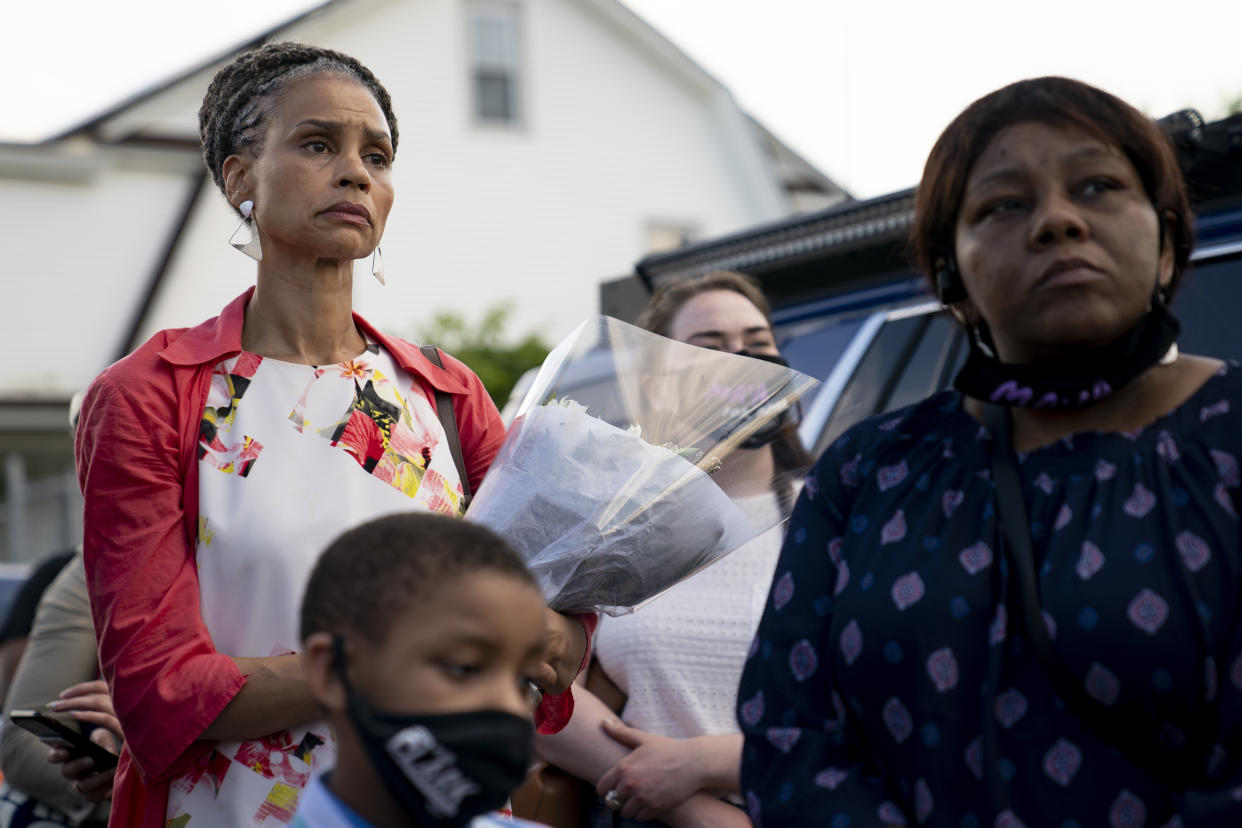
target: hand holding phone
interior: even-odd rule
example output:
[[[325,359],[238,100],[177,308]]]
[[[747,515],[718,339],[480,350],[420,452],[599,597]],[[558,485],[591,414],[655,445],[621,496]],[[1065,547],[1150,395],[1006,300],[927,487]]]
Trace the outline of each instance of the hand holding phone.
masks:
[[[89,757],[93,760],[95,772],[105,771],[116,766],[118,757],[91,740],[78,729],[76,722],[66,722],[35,710],[15,710],[10,712],[10,718],[15,724],[32,733],[47,745],[65,748],[73,758]]]

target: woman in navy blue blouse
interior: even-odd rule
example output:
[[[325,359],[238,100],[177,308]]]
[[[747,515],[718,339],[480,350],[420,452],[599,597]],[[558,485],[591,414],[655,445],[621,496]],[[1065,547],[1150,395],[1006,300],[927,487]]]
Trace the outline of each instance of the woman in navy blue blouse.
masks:
[[[956,828],[1242,825],[1242,583],[1239,542],[1242,370],[1176,351],[1177,322],[1167,307],[1189,259],[1191,220],[1183,183],[1168,143],[1150,120],[1112,95],[1067,79],[1044,78],[1011,85],[974,102],[944,131],[929,157],[917,198],[913,246],[946,305],[970,333],[971,353],[954,390],[858,425],[839,439],[817,463],[796,506],[764,616],[741,682],[738,713],[745,737],[741,780],[755,825],[850,827],[923,824]],[[1016,605],[1016,544],[1006,547],[992,471],[998,445],[985,421],[1011,431],[1039,609],[1056,664],[1038,656]],[[1052,679],[1058,669],[1075,685],[1070,693]]]

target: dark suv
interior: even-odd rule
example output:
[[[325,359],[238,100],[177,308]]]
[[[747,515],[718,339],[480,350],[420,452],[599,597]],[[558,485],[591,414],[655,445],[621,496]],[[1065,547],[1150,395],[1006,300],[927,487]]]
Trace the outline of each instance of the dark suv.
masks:
[[[855,202],[642,259],[634,275],[602,286],[602,313],[631,320],[658,284],[719,269],[739,270],[759,279],[773,304],[773,319],[781,349],[794,367],[824,381],[805,411],[801,431],[804,443],[816,456],[843,430],[867,416],[905,406],[949,385],[966,354],[965,334],[930,296],[907,262],[905,241],[913,216],[913,189],[861,202]],[[1206,125],[1189,110],[1161,121],[1174,143],[1189,184],[1196,216],[1197,243],[1191,267],[1172,306],[1183,322],[1182,350],[1242,362],[1242,114]]]

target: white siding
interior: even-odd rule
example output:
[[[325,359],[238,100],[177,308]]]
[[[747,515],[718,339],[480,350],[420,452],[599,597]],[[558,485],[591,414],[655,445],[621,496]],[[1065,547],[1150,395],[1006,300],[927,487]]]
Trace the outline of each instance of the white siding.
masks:
[[[164,154],[145,153],[138,165],[128,153],[90,151],[90,157],[67,161],[78,173],[55,180],[14,174],[26,158],[31,165],[51,149],[5,150],[9,169],[0,169],[0,227],[5,228],[5,253],[0,278],[4,325],[0,325],[0,348],[12,357],[0,363],[0,392],[3,396],[66,397],[85,386],[95,374],[116,357],[134,313],[192,185],[194,174]]]
[[[340,0],[278,35],[340,49],[368,64],[390,89],[400,121],[401,141],[395,171],[398,199],[383,242],[388,287],[375,284],[364,261],[355,282],[355,305],[384,330],[407,336],[439,310],[453,310],[475,319],[486,308],[505,301],[514,307],[511,334],[538,331],[551,344],[598,308],[598,283],[630,271],[654,226],[684,227],[708,237],[780,217],[789,207],[758,135],[724,88],[614,0],[516,0],[523,24],[520,127],[479,126],[472,117],[465,0]],[[0,399],[25,396],[66,399],[116,357],[202,167],[194,149],[160,149],[133,138],[197,139],[197,109],[212,75],[213,66],[111,116],[85,135],[58,144],[26,147],[0,146],[0,218],[6,254],[0,269],[1,346],[12,357],[0,365]],[[140,333],[199,323],[253,282],[255,264],[226,244],[238,220],[208,179]],[[0,540],[0,556],[29,557],[51,551],[79,534],[77,500],[63,501],[72,461],[65,451],[58,464],[18,441],[18,451],[48,473],[30,483],[23,541]]]
[[[778,183],[765,162],[759,142],[725,90],[700,73],[677,71],[666,56],[614,21],[601,0],[523,0],[524,52],[523,124],[517,128],[478,126],[471,119],[465,0],[394,0],[340,4],[327,14],[295,26],[286,35],[346,51],[368,64],[391,90],[402,135],[395,170],[398,197],[383,244],[388,286],[376,285],[361,265],[355,290],[357,308],[387,331],[408,333],[438,310],[457,310],[471,317],[498,301],[514,305],[513,334],[536,328],[554,341],[598,307],[598,281],[628,272],[642,253],[651,222],[683,224],[710,236],[779,217],[786,208]],[[217,192],[205,195],[147,329],[201,321],[246,285],[254,267],[225,243],[235,223]]]

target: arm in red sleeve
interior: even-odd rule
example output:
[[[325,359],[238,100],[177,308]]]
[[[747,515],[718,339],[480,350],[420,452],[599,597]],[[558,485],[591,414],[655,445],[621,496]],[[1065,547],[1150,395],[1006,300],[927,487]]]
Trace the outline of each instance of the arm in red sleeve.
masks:
[[[170,371],[150,351],[143,349],[109,369],[94,382],[86,395],[76,439],[78,476],[84,497],[84,562],[101,666],[126,736],[126,747],[148,785],[176,776],[210,745],[193,743],[246,683],[230,657],[217,652],[202,619],[194,550],[187,535],[183,506],[184,484],[182,444],[176,385]]]

